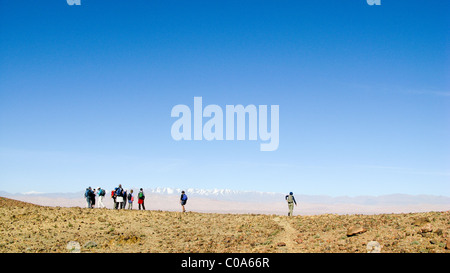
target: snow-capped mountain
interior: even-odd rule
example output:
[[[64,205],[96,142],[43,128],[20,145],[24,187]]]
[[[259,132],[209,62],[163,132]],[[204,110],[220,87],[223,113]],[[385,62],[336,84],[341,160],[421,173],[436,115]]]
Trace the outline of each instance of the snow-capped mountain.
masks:
[[[183,189],[188,196],[197,197],[203,197],[211,199],[231,201],[247,201],[251,202],[258,201],[268,201],[273,202],[283,200],[284,195],[280,193],[270,192],[248,191],[243,191],[227,189],[197,189],[191,188],[185,189],[166,187],[155,187],[157,188],[143,190],[148,194],[176,195],[180,195]]]

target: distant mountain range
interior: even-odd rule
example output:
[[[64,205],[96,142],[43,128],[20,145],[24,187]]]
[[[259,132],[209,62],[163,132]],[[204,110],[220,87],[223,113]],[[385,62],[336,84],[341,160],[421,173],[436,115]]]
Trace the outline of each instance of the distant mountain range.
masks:
[[[323,195],[303,195],[294,193],[298,206],[297,211],[301,214],[316,214],[331,213],[346,214],[357,213],[366,214],[435,211],[445,211],[450,210],[450,197],[445,196],[396,194],[376,196],[358,196],[354,197],[342,196],[334,197]],[[192,210],[208,212],[253,213],[265,213],[284,214],[286,209],[285,193],[249,191],[242,191],[226,189],[184,189],[189,197],[188,205]],[[0,190],[0,196],[7,197],[36,204],[50,206],[85,206],[84,191],[68,193],[46,193],[32,192],[11,194]],[[143,189],[149,209],[172,210],[179,210],[178,200],[182,189],[165,187]],[[107,207],[112,207],[112,201],[108,192],[104,202]],[[137,195],[138,189],[133,189]]]
[[[450,197],[430,195],[418,195],[396,194],[376,196],[359,196],[353,197],[343,196],[333,197],[325,195],[312,195],[294,194],[297,200],[306,203],[335,204],[353,204],[370,205],[383,204],[398,205],[421,204],[445,204],[450,205]],[[187,189],[185,194],[201,197],[207,197],[218,200],[236,201],[245,202],[245,201],[252,202],[258,201],[271,202],[283,201],[286,193],[250,191],[243,191],[224,189]],[[158,187],[153,189],[147,189],[146,192],[149,193],[165,194],[170,195],[174,194],[179,195],[182,190],[177,188],[162,187]]]

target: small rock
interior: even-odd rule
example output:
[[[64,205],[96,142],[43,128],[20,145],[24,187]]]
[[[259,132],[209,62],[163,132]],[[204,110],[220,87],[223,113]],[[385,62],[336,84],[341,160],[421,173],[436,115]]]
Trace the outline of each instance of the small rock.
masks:
[[[421,226],[425,224],[431,222],[426,218],[420,218],[416,220],[411,224],[417,226]]]
[[[298,244],[304,243],[302,242],[304,241],[299,238],[293,240]]]
[[[450,249],[450,238],[448,238],[446,244],[445,249]]]
[[[425,225],[421,227],[421,232],[424,233],[431,232],[433,231],[432,227],[430,223],[429,223],[425,224]]]
[[[286,243],[282,242],[278,242],[280,243],[277,243],[277,246],[281,247],[286,246]]]
[[[367,245],[367,249],[368,253],[380,253],[381,251],[381,245],[376,241],[370,241]]]
[[[363,233],[367,231],[366,229],[360,226],[352,226],[348,228],[347,232],[347,236],[352,236],[358,234]]]
[[[72,253],[80,253],[81,251],[81,247],[79,243],[75,241],[71,241],[67,244],[66,249],[68,250]]]
[[[97,245],[97,243],[93,241],[90,241],[86,243],[86,245],[85,243],[83,247],[85,248],[89,248],[96,247]]]

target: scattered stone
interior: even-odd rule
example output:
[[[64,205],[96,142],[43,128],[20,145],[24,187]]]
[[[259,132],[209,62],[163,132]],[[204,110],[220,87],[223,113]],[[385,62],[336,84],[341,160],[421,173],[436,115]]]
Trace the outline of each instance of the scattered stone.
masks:
[[[432,227],[430,223],[425,224],[424,226],[422,226],[420,231],[423,233],[433,232],[431,231],[433,231]]]
[[[420,218],[416,220],[411,224],[417,226],[422,226],[430,222],[428,218],[423,218],[425,217],[421,218]]]
[[[381,251],[381,245],[376,241],[370,241],[367,245],[367,249],[368,253],[380,253]]]
[[[298,244],[304,243],[303,242],[303,240],[299,238],[293,240]]]
[[[357,234],[363,233],[367,231],[366,229],[360,226],[352,226],[350,227],[349,227],[347,231],[347,235],[348,237],[353,236]]]
[[[71,241],[67,244],[66,249],[70,251],[68,252],[75,253],[80,253],[81,251],[81,247],[79,243],[75,241]]]
[[[280,242],[276,244],[278,245],[276,246],[281,247],[286,246],[286,243],[282,242]]]
[[[446,244],[445,249],[450,249],[450,238],[448,238]]]
[[[90,242],[85,243],[83,247],[86,248],[90,248],[97,247],[97,243],[93,241],[88,241]]]

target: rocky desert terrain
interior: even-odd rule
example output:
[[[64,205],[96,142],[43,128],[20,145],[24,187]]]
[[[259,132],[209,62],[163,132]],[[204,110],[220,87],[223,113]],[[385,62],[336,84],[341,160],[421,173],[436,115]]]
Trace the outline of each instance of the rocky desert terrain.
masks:
[[[96,209],[40,206],[11,199],[0,197],[0,252],[29,253],[97,252],[204,253],[212,252],[223,253],[277,253],[322,252],[332,253],[343,252],[359,253],[363,252],[412,253],[450,253],[450,215],[448,211],[398,214],[359,215],[349,215],[327,214],[291,217],[276,215],[248,214],[227,214],[146,210],[148,211],[128,210]]]

